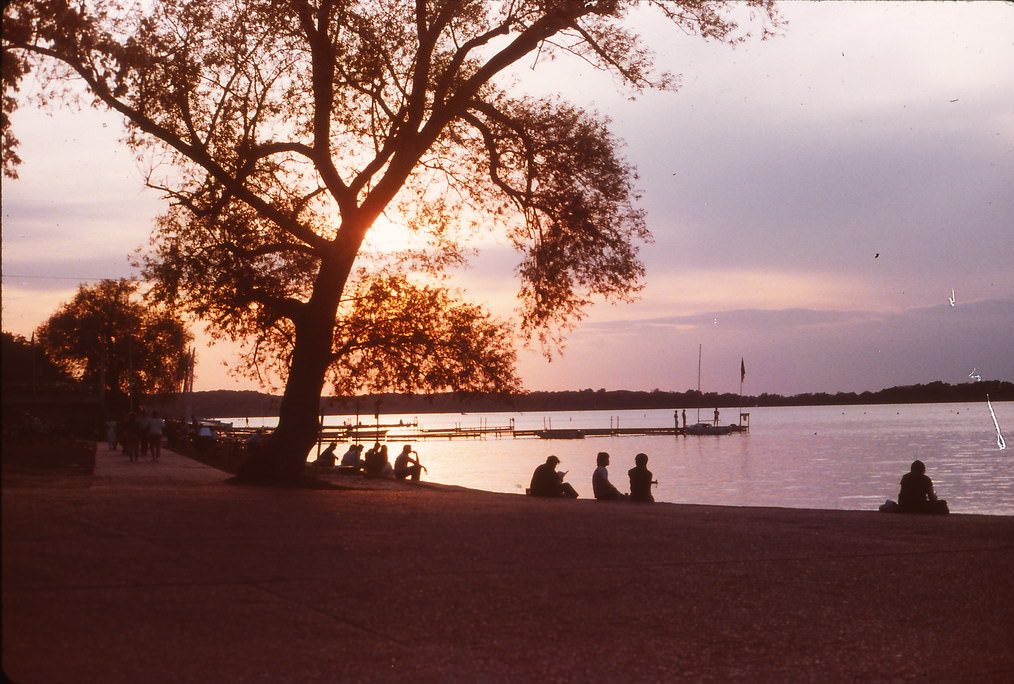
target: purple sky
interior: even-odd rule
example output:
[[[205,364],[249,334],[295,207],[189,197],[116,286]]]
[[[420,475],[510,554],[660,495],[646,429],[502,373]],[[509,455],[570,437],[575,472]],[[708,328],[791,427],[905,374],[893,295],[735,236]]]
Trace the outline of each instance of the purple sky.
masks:
[[[783,13],[789,22],[780,37],[731,48],[647,25],[662,68],[682,74],[681,90],[627,100],[604,78],[563,59],[518,72],[532,92],[551,90],[609,116],[628,158],[639,170],[642,204],[656,241],[642,252],[649,272],[642,298],[632,305],[596,305],[569,338],[565,353],[547,364],[536,351],[521,353],[521,372],[529,389],[686,389],[696,386],[698,344],[703,346],[702,390],[738,392],[740,358],[747,363],[747,394],[856,391],[937,380],[965,382],[974,369],[985,379],[1014,380],[1014,74],[1014,7],[1005,3],[785,3]],[[14,119],[25,162],[20,180],[3,183],[3,328],[26,336],[85,280],[129,275],[128,253],[144,244],[161,200],[142,186],[142,170],[117,140],[121,130],[114,116],[91,111],[42,113],[26,108]],[[516,255],[493,243],[454,282],[501,315],[511,315]],[[229,348],[202,349],[197,388],[241,387],[225,373]]]

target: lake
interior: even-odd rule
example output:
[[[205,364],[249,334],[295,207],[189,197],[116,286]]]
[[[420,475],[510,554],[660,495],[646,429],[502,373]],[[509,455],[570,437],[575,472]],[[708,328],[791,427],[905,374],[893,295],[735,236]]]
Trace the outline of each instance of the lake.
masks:
[[[568,472],[567,479],[584,499],[592,497],[591,478],[598,451],[611,453],[610,480],[622,491],[630,491],[627,474],[636,453],[645,452],[657,482],[656,501],[715,505],[874,510],[887,499],[897,499],[900,479],[915,458],[923,460],[939,496],[948,501],[951,512],[1014,515],[1014,444],[1000,450],[992,417],[985,401],[978,403],[743,408],[751,413],[750,432],[718,436],[615,436],[568,440],[500,437],[420,440],[413,444],[427,470],[425,480],[492,491],[523,494],[533,471],[551,453],[561,458],[559,470]],[[661,427],[673,425],[672,410],[380,415],[380,423],[415,422],[422,428],[498,426],[514,422],[518,429],[566,429],[622,427]],[[1014,402],[996,402],[992,406],[1006,442],[1014,420]],[[229,419],[234,425],[273,426],[277,419]],[[388,435],[392,462],[403,442],[393,429]],[[327,416],[326,426],[356,421],[354,416]],[[735,409],[723,409],[722,423],[734,422]],[[689,424],[697,421],[697,409],[686,409]],[[701,420],[710,420],[713,411],[701,409]]]

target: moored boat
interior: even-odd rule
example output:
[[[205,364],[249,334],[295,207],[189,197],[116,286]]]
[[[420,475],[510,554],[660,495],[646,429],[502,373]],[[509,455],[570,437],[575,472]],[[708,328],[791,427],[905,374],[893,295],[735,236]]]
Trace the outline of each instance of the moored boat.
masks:
[[[535,435],[543,439],[585,439],[585,434],[582,430],[576,429],[548,429],[536,431]]]

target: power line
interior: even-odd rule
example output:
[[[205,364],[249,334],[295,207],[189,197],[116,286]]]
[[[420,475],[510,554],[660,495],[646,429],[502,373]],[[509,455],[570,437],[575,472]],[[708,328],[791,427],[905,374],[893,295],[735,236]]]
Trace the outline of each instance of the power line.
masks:
[[[108,280],[114,280],[125,276],[110,277],[110,276],[95,277],[87,276],[59,276],[37,275],[5,273],[1,275],[3,279],[16,278],[46,280],[60,280],[83,281]]]

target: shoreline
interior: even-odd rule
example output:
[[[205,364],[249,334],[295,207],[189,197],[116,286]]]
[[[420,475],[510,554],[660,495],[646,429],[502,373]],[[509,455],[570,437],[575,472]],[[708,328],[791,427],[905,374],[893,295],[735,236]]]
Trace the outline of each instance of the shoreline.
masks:
[[[86,485],[66,478],[3,490],[3,585],[4,671],[16,681],[247,681],[390,681],[413,680],[528,681],[815,679],[826,681],[910,679],[999,680],[1014,674],[1014,586],[1014,517],[980,515],[908,516],[859,511],[549,500],[433,483],[362,481],[341,491],[228,486],[225,474],[164,450],[162,462],[129,464],[99,447],[95,473]]]

